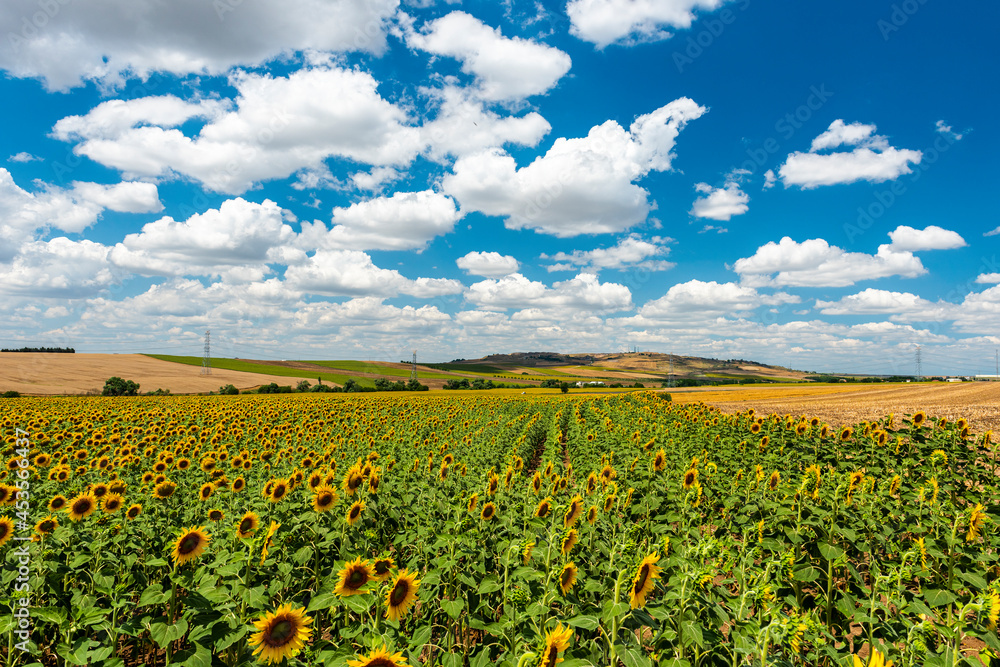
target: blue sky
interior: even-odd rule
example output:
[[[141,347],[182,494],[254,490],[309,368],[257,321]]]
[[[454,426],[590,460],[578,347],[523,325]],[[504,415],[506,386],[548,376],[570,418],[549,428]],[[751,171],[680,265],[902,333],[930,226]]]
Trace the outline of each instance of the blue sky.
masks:
[[[216,356],[401,360],[414,348],[427,361],[530,349],[581,352],[640,350],[747,359],[811,370],[914,374],[920,345],[923,373],[991,374],[1000,337],[1000,220],[994,203],[998,48],[988,31],[1000,16],[994,4],[908,0],[904,2],[766,3],[761,0],[600,0],[476,2],[195,0],[112,2],[10,0],[0,13],[0,297],[2,346],[63,345],[82,351],[200,354],[203,332],[210,327]]]

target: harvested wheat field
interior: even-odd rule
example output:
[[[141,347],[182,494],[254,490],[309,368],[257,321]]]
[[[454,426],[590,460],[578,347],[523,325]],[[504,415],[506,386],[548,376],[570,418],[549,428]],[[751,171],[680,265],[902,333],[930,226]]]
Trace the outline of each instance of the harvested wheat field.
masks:
[[[960,383],[919,383],[866,385],[777,386],[681,389],[670,390],[674,400],[680,402],[704,401],[729,413],[753,409],[757,412],[814,416],[836,427],[883,417],[891,413],[898,416],[923,410],[928,415],[954,420],[963,417],[968,420],[973,431],[978,433],[991,429],[1000,430],[1000,382],[964,382]]]
[[[162,388],[175,393],[194,393],[216,391],[225,384],[232,384],[241,390],[275,382],[288,385],[289,378],[213,368],[211,375],[201,375],[201,367],[161,361],[141,354],[0,353],[0,391],[14,390],[27,395],[68,395],[100,393],[107,378],[116,376],[137,382],[142,393]]]

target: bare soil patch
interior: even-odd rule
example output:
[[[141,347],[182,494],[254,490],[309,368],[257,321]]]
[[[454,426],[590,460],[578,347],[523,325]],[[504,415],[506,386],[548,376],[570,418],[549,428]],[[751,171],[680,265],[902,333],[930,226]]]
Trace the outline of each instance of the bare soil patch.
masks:
[[[891,413],[899,417],[922,410],[929,415],[954,420],[965,417],[974,432],[980,433],[990,429],[1000,430],[1000,382],[964,382],[960,383],[923,383],[823,386],[804,385],[781,387],[766,386],[762,387],[704,388],[671,391],[674,400],[682,402],[704,401],[729,413],[753,409],[757,412],[814,416],[834,426],[841,426],[884,417]]]
[[[270,383],[289,384],[292,378],[212,368],[212,375],[201,375],[201,367],[164,361],[138,354],[0,353],[0,391],[13,390],[26,395],[74,395],[101,392],[107,379],[116,376],[139,383],[141,394],[161,388],[178,394],[216,391],[223,385],[232,384],[241,390]]]

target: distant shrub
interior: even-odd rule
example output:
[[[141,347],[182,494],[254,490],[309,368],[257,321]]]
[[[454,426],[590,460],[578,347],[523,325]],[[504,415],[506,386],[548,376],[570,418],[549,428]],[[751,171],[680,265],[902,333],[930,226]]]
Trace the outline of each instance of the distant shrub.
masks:
[[[119,377],[115,376],[107,379],[102,392],[102,396],[137,396],[140,385],[130,380],[125,380]]]
[[[221,395],[237,395],[241,392],[232,384],[227,384],[219,388],[218,393]]]
[[[306,392],[310,391],[311,385],[308,380],[303,379],[297,383],[296,388],[296,392]]]
[[[12,390],[8,390],[0,394],[3,398],[16,398],[20,397],[20,393]]]
[[[257,391],[258,394],[270,394],[291,393],[292,390],[291,386],[280,386],[273,382],[268,385],[261,386]]]
[[[162,396],[171,395],[171,390],[159,388],[153,391],[148,392],[144,395],[151,396]]]

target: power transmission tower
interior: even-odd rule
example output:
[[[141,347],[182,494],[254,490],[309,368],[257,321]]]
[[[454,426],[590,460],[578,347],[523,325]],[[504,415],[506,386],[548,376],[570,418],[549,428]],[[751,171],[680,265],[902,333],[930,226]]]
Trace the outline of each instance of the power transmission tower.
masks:
[[[411,372],[410,379],[415,381],[418,380],[417,367],[417,352],[415,349],[413,352]]]
[[[668,383],[668,387],[673,388],[673,353],[669,357],[669,366]]]
[[[210,348],[210,329],[205,332],[203,363],[201,373],[203,375],[212,375]]]
[[[917,381],[921,380],[922,376],[922,368],[921,349],[919,344],[916,349],[916,365]]]

